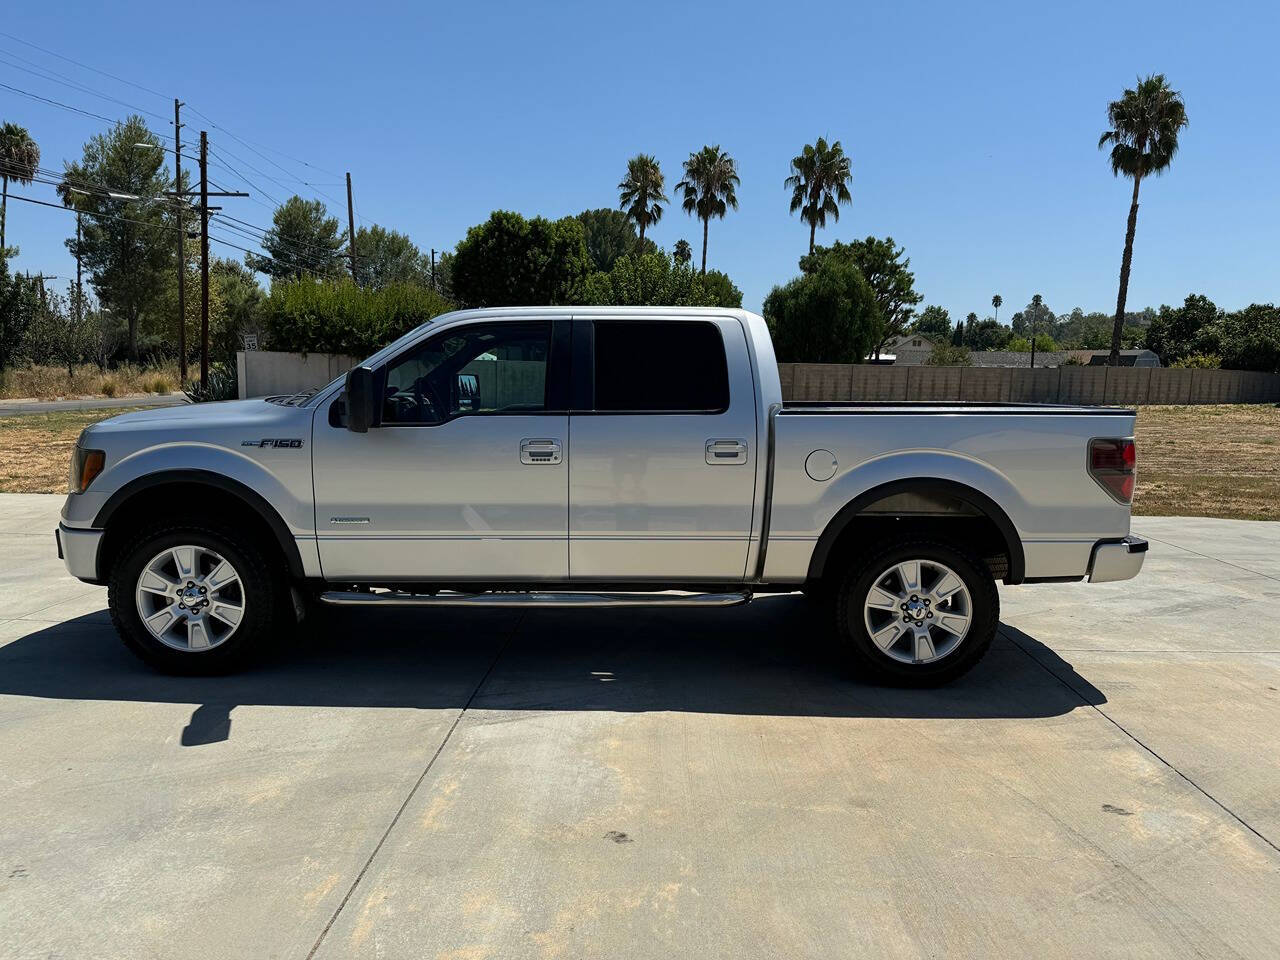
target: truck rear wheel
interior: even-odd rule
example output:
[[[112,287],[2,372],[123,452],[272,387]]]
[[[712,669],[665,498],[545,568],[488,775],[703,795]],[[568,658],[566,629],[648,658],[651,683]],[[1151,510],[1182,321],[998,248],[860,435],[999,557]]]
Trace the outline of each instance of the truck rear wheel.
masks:
[[[125,645],[145,662],[166,673],[211,674],[234,670],[267,647],[281,625],[281,594],[287,596],[287,587],[274,575],[262,548],[218,523],[180,522],[155,525],[140,532],[118,555],[107,588],[112,621]]]
[[[922,539],[902,542],[870,551],[853,562],[840,580],[833,604],[837,634],[852,652],[860,673],[877,680],[907,686],[934,686],[944,684],[966,673],[984,656],[992,641],[999,621],[999,597],[993,577],[985,565],[954,544]]]

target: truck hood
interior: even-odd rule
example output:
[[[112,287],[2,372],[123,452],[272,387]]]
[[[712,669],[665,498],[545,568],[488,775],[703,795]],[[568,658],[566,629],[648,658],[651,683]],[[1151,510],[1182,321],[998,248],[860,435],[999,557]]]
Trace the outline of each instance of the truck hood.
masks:
[[[93,434],[105,433],[130,432],[134,430],[171,427],[175,430],[244,425],[268,424],[294,418],[280,415],[288,411],[297,409],[269,403],[263,398],[161,407],[123,414],[101,421],[89,428]]]

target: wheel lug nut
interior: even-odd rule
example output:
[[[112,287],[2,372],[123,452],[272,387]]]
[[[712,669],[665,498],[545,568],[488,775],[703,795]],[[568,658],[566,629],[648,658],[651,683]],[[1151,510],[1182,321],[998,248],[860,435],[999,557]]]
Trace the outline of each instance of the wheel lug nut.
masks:
[[[933,618],[933,614],[930,612],[926,614],[927,618],[931,619]]]
[[[923,601],[926,606],[930,605],[930,599],[926,599]]]
[[[918,600],[918,596],[916,595],[912,595],[911,597],[911,601],[913,602],[917,602]]]

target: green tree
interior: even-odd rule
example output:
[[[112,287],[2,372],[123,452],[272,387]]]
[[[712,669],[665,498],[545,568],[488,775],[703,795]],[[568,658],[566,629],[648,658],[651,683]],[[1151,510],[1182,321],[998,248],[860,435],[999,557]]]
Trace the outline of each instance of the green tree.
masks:
[[[1216,354],[1220,352],[1221,329],[1223,314],[1212,301],[1203,295],[1189,294],[1180,308],[1162,305],[1156,317],[1146,330],[1145,345],[1158,355],[1162,363],[1169,366],[1192,354]]]
[[[1111,144],[1110,161],[1114,176],[1125,175],[1134,181],[1122,260],[1109,363],[1118,366],[1139,201],[1139,188],[1144,177],[1163,173],[1170,165],[1178,147],[1179,133],[1189,124],[1182,95],[1171,89],[1164,76],[1156,74],[1139,80],[1135,88],[1126,89],[1121,99],[1111,102],[1108,108],[1109,129],[1099,137],[1098,148]]]
[[[966,347],[973,351],[983,351],[1004,349],[1012,337],[1012,332],[1009,326],[999,324],[994,319],[989,317],[978,321],[975,316],[975,323],[966,323],[963,340]]]
[[[702,287],[711,301],[710,305],[726,308],[740,309],[742,305],[742,293],[723,271],[711,270],[701,275]]]
[[[0,257],[0,374],[12,364],[17,357],[27,329],[32,322],[39,308],[35,281],[10,273],[6,257]]]
[[[56,190],[65,205],[83,213],[81,239],[65,241],[73,256],[79,254],[101,305],[125,319],[128,331],[128,352],[131,359],[138,359],[138,325],[147,312],[157,307],[176,264],[173,239],[176,228],[172,204],[164,202],[162,195],[173,187],[160,142],[139,116],[132,116],[106,133],[91,138],[84,146],[81,162],[64,164],[63,180]]]
[[[620,193],[620,208],[638,225],[639,239],[642,245],[647,227],[659,221],[663,213],[663,205],[669,201],[664,191],[664,176],[655,156],[639,154],[628,161],[627,174],[618,186]]]
[[[485,223],[472,227],[457,248],[452,259],[452,284],[454,296],[463,304],[472,307],[519,305],[554,305],[580,302],[581,285],[591,271],[582,222],[572,216],[554,221],[539,217],[527,219],[515,212],[495,211]]]
[[[687,240],[682,238],[676,241],[673,250],[673,257],[676,264],[681,265],[686,265],[690,263],[692,258],[692,250],[690,245]]]
[[[10,180],[23,185],[28,185],[34,180],[40,161],[40,148],[26,129],[14,123],[6,122],[0,128],[0,180],[3,184],[3,192],[0,196],[0,259],[6,256],[6,239],[7,191]]]
[[[300,279],[307,275],[323,278],[334,278],[342,271],[342,249],[346,242],[346,232],[339,230],[338,219],[330,216],[321,200],[306,200],[295,194],[276,209],[273,215],[273,227],[267,231],[261,243],[266,255],[246,254],[246,262],[250,268],[270,276],[273,280]]]
[[[906,331],[914,315],[914,309],[924,298],[914,290],[914,274],[909,270],[910,260],[904,257],[904,248],[896,246],[892,237],[883,238],[868,237],[848,244],[837,241],[829,247],[818,247],[809,255],[801,258],[800,267],[803,272],[812,272],[827,256],[847,260],[857,266],[874,292],[882,317],[880,340],[875,345],[874,353],[877,358],[886,343]]]
[[[361,226],[356,232],[357,271],[355,279],[360,286],[377,289],[396,283],[409,283],[430,286],[430,259],[404,234],[375,224],[367,227]]]
[[[958,320],[952,333],[950,341],[951,345],[955,347],[960,347],[964,346],[965,340],[965,322]],[[970,314],[971,317],[976,315]]]
[[[993,307],[994,314],[994,318],[998,324],[998,312],[1003,303],[1002,295],[996,294],[991,298],[991,303]]]
[[[734,159],[718,145],[704,147],[696,153],[691,153],[684,165],[685,176],[676,186],[676,190],[683,193],[682,207],[687,214],[697,216],[703,223],[703,235],[701,273],[706,274],[706,263],[709,221],[713,216],[723,219],[729,208],[738,209],[736,187],[740,182]]]
[[[637,306],[740,306],[741,294],[725,275],[713,271],[702,277],[687,264],[676,264],[663,250],[634,256],[626,255],[619,257],[610,271],[597,271],[587,278],[580,293],[581,302],[598,305]]]
[[[912,325],[911,331],[928,338],[936,344],[947,342],[952,334],[952,326],[948,311],[939,306],[931,305],[926,307]]]
[[[1031,332],[1044,333],[1053,331],[1056,322],[1056,318],[1053,312],[1044,302],[1042,295],[1036,293],[1023,311],[1015,315],[1012,327],[1014,333],[1021,336],[1027,336]]]
[[[622,211],[604,208],[581,211],[576,217],[583,225],[587,250],[593,269],[599,271],[609,271],[620,256],[654,252],[658,249],[650,239],[640,241],[635,226],[628,215]]]
[[[880,311],[874,292],[855,264],[843,259],[827,257],[815,271],[804,273],[783,286],[775,287],[764,301],[763,314],[771,332],[778,358],[781,362],[817,362],[862,363],[879,339],[882,324]]]
[[[1272,304],[1255,304],[1223,316],[1220,335],[1222,368],[1280,373],[1280,309]]]
[[[806,144],[799,155],[793,158],[790,166],[792,173],[783,183],[791,191],[790,212],[800,211],[801,219],[810,226],[809,255],[814,253],[816,228],[825,227],[829,215],[834,223],[839,220],[839,204],[851,202],[851,194],[848,186],[851,181],[851,159],[845,155],[840,140],[828,145],[824,138],[819,137],[815,144]]]

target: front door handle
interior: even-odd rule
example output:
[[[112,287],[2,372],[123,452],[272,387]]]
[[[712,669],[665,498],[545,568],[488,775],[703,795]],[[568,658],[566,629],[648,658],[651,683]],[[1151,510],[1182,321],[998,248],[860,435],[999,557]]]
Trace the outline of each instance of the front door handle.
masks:
[[[712,465],[729,464],[742,464],[747,462],[748,450],[748,445],[745,440],[737,439],[707,439],[705,446],[705,462]]]
[[[561,463],[562,457],[562,450],[560,441],[555,439],[526,439],[520,440],[520,463],[528,465],[546,464],[553,465]]]

